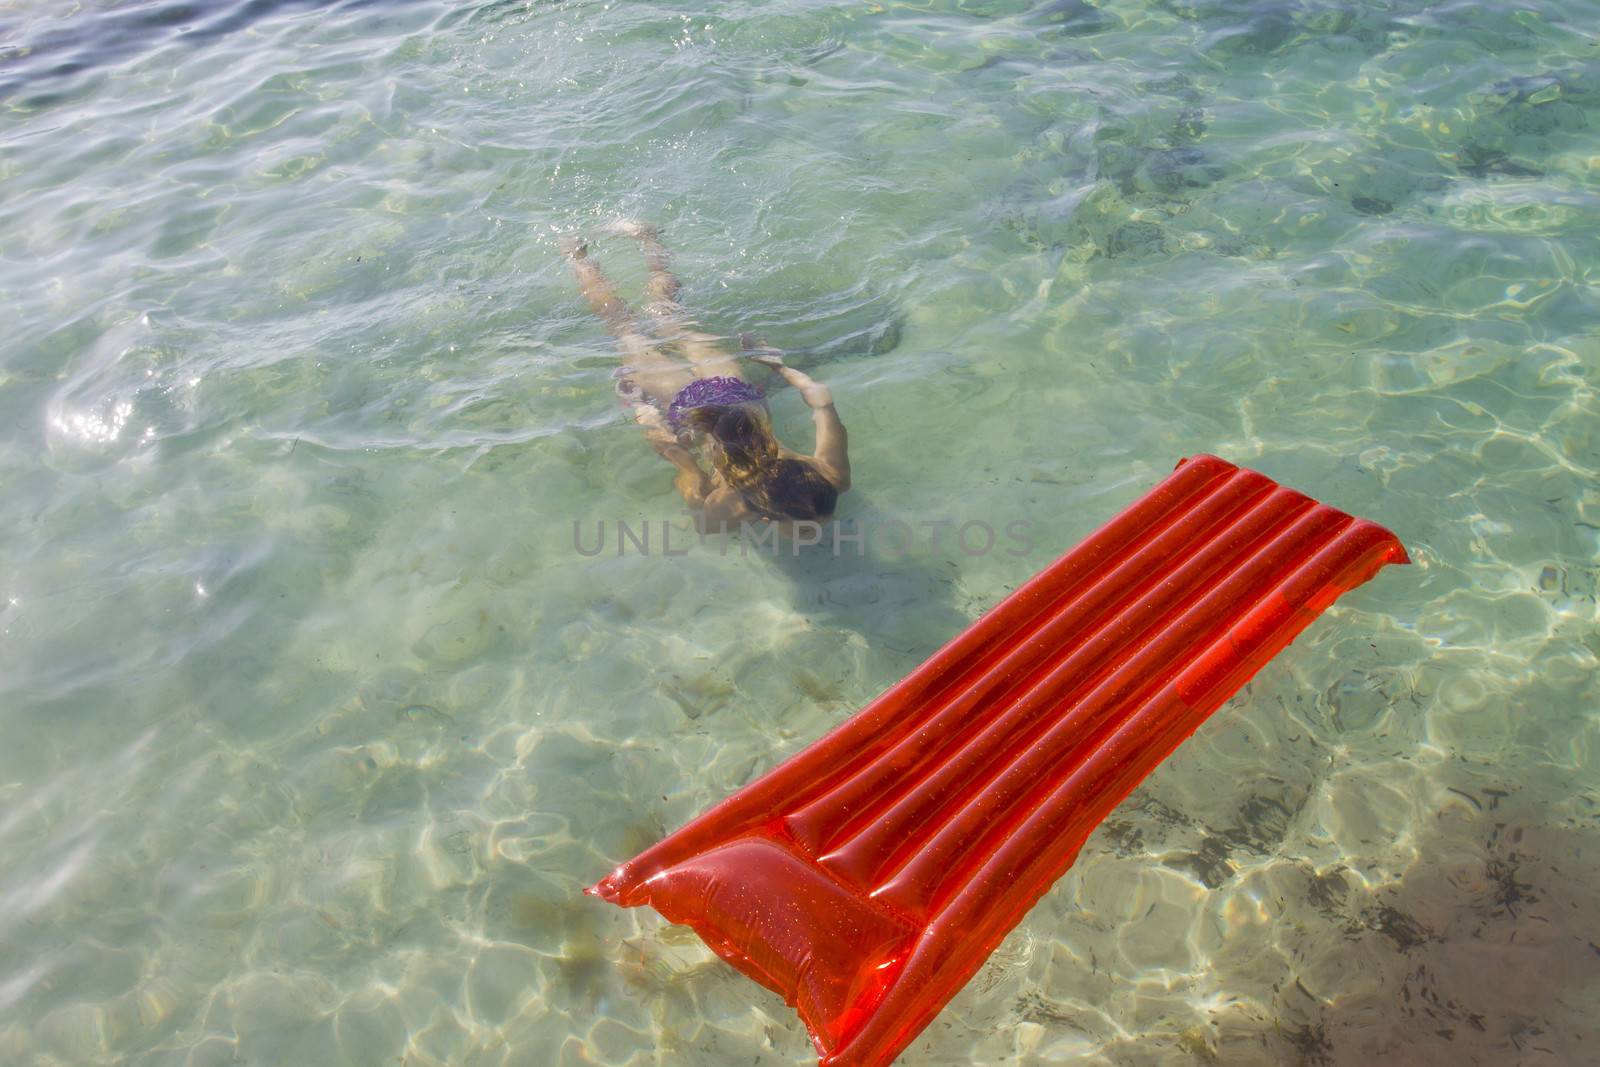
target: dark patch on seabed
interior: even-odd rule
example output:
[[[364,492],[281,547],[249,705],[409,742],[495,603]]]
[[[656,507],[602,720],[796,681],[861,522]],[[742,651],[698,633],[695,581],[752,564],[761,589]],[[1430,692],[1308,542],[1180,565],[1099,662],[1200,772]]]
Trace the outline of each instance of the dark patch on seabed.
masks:
[[[26,32],[22,15],[0,16],[0,100],[26,88],[44,88],[125,60],[173,40],[199,45],[247,28],[277,13],[321,9],[335,11],[402,6],[411,0],[155,0],[103,10],[84,10],[67,19],[38,19]]]
[[[1591,61],[1536,75],[1515,77],[1499,82],[1481,94],[1481,105],[1451,158],[1463,175],[1481,179],[1491,175],[1514,177],[1539,177],[1543,171],[1528,160],[1549,155],[1589,128],[1600,93],[1600,61]]]

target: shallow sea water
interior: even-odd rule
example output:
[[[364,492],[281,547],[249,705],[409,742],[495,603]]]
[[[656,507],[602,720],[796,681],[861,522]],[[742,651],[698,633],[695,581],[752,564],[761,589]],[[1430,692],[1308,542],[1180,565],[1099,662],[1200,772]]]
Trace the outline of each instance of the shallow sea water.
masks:
[[[581,897],[582,886],[850,713],[1190,453],[1211,450],[1393,527],[1416,559],[1342,600],[1181,749],[1093,836],[1076,865],[902,1059],[905,1064],[1580,1064],[1600,1045],[1600,703],[1596,689],[1600,431],[1600,2],[1221,2],[323,3],[6,0],[0,27],[0,448],[0,1062],[23,1064],[804,1064],[815,1058],[793,1014],[678,928]],[[556,242],[624,214],[657,220],[706,327],[762,334],[832,386],[851,432],[856,481],[841,515],[924,532],[855,557],[615,553],[615,524],[674,518],[672,483],[615,403],[611,344],[581,304]],[[1027,522],[1031,550],[968,555],[919,523]],[[596,239],[593,253],[634,294],[644,274],[626,241]],[[807,429],[798,398],[778,392],[775,415],[790,439]],[[575,551],[573,522],[612,530],[602,556]]]

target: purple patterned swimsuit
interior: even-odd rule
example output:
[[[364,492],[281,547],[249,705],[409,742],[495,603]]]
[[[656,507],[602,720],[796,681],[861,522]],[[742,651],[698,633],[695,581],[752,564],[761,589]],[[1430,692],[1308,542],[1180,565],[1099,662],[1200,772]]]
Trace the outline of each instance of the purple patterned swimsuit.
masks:
[[[734,406],[742,404],[764,405],[764,397],[759,389],[740,378],[728,376],[716,376],[705,378],[699,378],[682,388],[672,401],[667,412],[668,419],[674,428],[680,428],[683,419],[690,410],[705,406]]]

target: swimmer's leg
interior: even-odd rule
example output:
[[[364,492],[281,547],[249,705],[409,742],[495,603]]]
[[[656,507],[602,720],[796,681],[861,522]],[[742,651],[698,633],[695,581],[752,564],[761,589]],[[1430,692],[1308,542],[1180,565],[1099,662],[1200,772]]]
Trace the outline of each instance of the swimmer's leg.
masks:
[[[681,284],[670,268],[670,255],[660,243],[657,227],[637,220],[621,220],[613,225],[613,230],[638,242],[650,273],[647,289],[650,299],[648,310],[657,321],[662,335],[672,341],[690,362],[694,375],[703,378],[718,376],[742,377],[737,359],[721,347],[721,338],[698,330],[688,313],[678,300]]]
[[[665,409],[680,390],[694,380],[688,366],[665,355],[644,336],[628,307],[594,261],[588,257],[586,244],[578,238],[569,238],[563,244],[563,250],[571,262],[582,293],[592,309],[616,339],[626,375],[650,401]]]

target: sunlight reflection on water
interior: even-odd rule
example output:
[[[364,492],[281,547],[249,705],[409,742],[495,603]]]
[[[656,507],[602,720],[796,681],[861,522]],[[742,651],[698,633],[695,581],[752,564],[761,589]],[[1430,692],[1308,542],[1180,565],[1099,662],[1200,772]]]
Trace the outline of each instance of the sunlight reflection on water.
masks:
[[[838,722],[1191,452],[1214,451],[1396,529],[1416,560],[1340,602],[1136,792],[905,1059],[907,1063],[1341,1063],[1578,1062],[1600,1036],[1575,991],[1593,985],[1600,558],[1600,333],[1594,0],[1390,4],[903,2],[675,8],[631,3],[207,3],[12,7],[0,19],[15,50],[4,77],[0,282],[14,308],[0,364],[0,555],[7,563],[0,622],[0,1061],[15,1062],[807,1063],[815,1057],[794,1016],[680,929],[580,898],[580,887]],[[1031,552],[850,557],[577,555],[571,524],[677,518],[672,486],[615,403],[612,344],[582,307],[556,242],[577,228],[630,296],[645,276],[627,244],[597,232],[618,215],[658,220],[708,330],[761,335],[832,386],[851,433],[856,482],[842,513],[866,521],[1029,521]],[[774,394],[783,438],[803,444],[810,424],[795,397]]]

